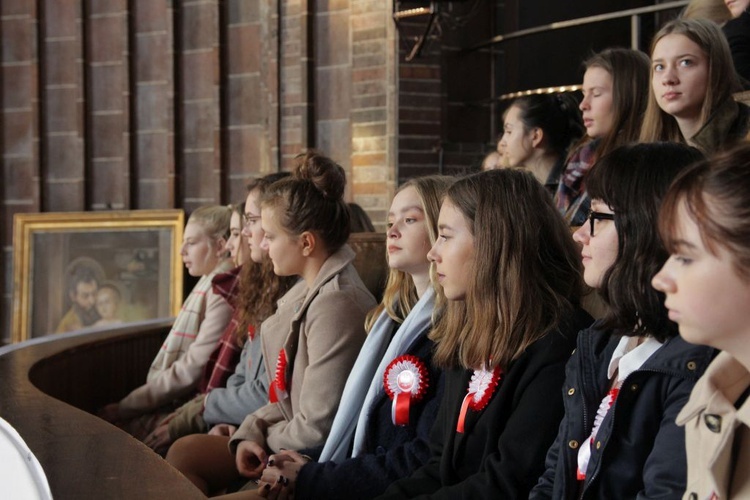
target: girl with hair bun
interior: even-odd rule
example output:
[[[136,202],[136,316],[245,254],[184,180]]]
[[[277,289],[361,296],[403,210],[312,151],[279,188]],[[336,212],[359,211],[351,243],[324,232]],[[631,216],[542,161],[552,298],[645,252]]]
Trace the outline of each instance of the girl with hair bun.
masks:
[[[689,400],[677,417],[677,424],[685,428],[687,457],[687,487],[683,498],[750,499],[750,428],[750,404],[747,398],[750,390],[750,245],[750,145],[742,145],[695,165],[675,180],[666,196],[660,213],[659,228],[670,257],[652,281],[654,287],[666,295],[664,303],[671,319],[678,324],[680,334],[687,342],[711,346],[722,351],[711,363],[691,393]]]
[[[145,440],[161,421],[176,408],[175,403],[182,403],[191,396],[199,381],[202,372],[232,315],[232,308],[229,303],[212,289],[212,279],[218,274],[228,271],[232,268],[232,261],[226,257],[225,246],[229,231],[231,208],[224,206],[206,206],[196,209],[190,216],[184,232],[180,253],[190,275],[201,278],[186,299],[167,337],[149,369],[145,383],[134,390],[119,402],[106,405],[100,413],[101,418],[120,426],[140,440]]]
[[[185,458],[172,463],[206,494],[219,492],[238,479],[259,479],[267,463],[268,455],[286,449],[303,449],[321,445],[329,432],[347,376],[365,338],[364,323],[367,312],[375,305],[375,300],[362,282],[353,266],[354,253],[346,243],[350,231],[349,210],[344,200],[345,174],[342,167],[315,151],[299,156],[292,175],[276,182],[267,188],[261,201],[262,248],[267,251],[277,276],[299,276],[299,282],[278,301],[276,313],[261,324],[260,333],[263,361],[270,380],[269,403],[248,415],[230,439],[227,451],[209,462]]]
[[[563,169],[569,146],[580,139],[584,132],[583,124],[580,113],[577,108],[578,103],[570,93],[523,96],[513,101],[504,116],[504,132],[499,142],[504,151],[509,167],[523,167],[532,172],[536,179],[554,195]]]
[[[388,213],[387,254],[390,271],[382,302],[370,314],[367,322],[368,336],[345,386],[340,406],[325,445],[313,450],[304,450],[308,457],[292,451],[283,451],[270,457],[274,464],[264,471],[260,487],[273,495],[278,491],[293,494],[296,499],[372,498],[383,492],[393,480],[407,476],[429,458],[429,432],[434,421],[442,391],[441,371],[432,362],[433,342],[428,338],[436,303],[444,303],[444,297],[434,288],[427,252],[437,236],[437,221],[441,200],[454,178],[446,176],[424,176],[407,181],[396,193]],[[244,498],[256,498],[246,493]]]
[[[707,155],[730,147],[746,139],[750,130],[750,107],[734,100],[733,93],[741,90],[739,78],[735,70],[728,43],[720,28],[713,22],[703,19],[676,19],[664,25],[654,37],[651,48],[651,83],[647,108],[640,137],[641,142],[669,141],[685,143],[697,148]]]

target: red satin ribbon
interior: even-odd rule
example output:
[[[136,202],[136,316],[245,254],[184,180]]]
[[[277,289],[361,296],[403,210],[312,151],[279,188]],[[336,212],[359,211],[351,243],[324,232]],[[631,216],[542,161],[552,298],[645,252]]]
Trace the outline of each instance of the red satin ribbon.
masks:
[[[464,433],[465,427],[465,421],[469,406],[474,396],[474,393],[468,393],[465,397],[461,406],[456,430],[459,433]]]
[[[392,419],[396,426],[405,426],[409,424],[411,393],[407,392],[403,392],[396,395],[392,403],[392,413],[393,411]]]

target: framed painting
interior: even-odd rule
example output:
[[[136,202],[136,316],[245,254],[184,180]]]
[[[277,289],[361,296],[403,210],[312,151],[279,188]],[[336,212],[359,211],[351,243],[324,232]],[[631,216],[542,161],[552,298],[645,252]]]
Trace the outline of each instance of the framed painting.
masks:
[[[183,210],[137,210],[133,211],[43,213],[15,214],[13,233],[13,291],[12,340],[16,342],[53,333],[107,326],[156,318],[174,316],[179,312],[182,296],[182,265],[179,254],[184,224]]]

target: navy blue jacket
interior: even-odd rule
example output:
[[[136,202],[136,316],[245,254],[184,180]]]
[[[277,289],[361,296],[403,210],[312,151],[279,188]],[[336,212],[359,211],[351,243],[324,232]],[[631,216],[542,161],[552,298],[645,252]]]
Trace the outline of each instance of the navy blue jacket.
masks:
[[[560,426],[558,435],[547,456],[545,472],[530,495],[530,499],[552,498],[557,499],[677,499],[683,495],[686,479],[685,430],[675,424],[675,418],[688,399],[694,385],[715,355],[714,349],[688,344],[679,337],[669,339],[643,365],[624,380],[615,403],[602,421],[592,453],[581,495],[579,482],[576,478],[578,445],[589,438],[597,410],[610,385],[607,371],[613,353],[621,337],[602,330],[598,322],[579,334],[577,348],[566,368],[566,380],[562,391],[565,407],[565,416]]]
[[[424,335],[406,352],[424,361],[429,374],[429,385],[423,400],[411,405],[409,426],[396,426],[392,423],[391,414],[392,401],[385,393],[373,404],[374,408],[366,433],[366,454],[337,463],[331,462],[310,462],[302,467],[296,480],[295,498],[299,500],[308,499],[331,499],[372,498],[383,492],[389,484],[396,480],[408,476],[430,458],[429,433],[437,414],[444,383],[441,370],[431,364],[434,344]],[[316,458],[323,451],[321,447],[314,450],[305,450],[306,453]]]
[[[564,410],[559,390],[564,378],[564,367],[574,348],[577,332],[591,324],[591,317],[581,309],[571,319],[533,344],[508,367],[487,406],[479,412],[469,410],[465,423],[465,433],[456,433],[456,427],[461,405],[466,394],[472,371],[461,369],[446,371],[446,385],[442,403],[431,437],[432,455],[429,462],[408,478],[395,482],[381,498],[490,499],[512,499],[525,498],[544,469],[544,459],[546,451],[553,441]]]

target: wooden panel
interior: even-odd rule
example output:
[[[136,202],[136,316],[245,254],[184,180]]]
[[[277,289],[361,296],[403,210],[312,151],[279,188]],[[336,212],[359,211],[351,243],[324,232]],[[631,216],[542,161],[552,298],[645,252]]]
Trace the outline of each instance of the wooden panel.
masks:
[[[194,486],[154,452],[121,430],[92,415],[41,391],[40,387],[81,407],[92,408],[145,380],[145,370],[169,327],[168,321],[146,328],[142,326],[76,336],[61,336],[44,343],[23,346],[0,356],[0,414],[19,432],[44,469],[54,498],[205,498]]]

